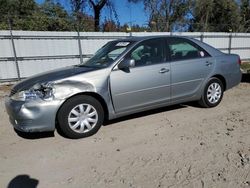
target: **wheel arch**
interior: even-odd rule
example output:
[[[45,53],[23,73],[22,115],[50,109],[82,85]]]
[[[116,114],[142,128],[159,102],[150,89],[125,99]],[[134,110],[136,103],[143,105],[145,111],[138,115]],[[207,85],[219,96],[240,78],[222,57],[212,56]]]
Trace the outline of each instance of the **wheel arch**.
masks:
[[[210,78],[215,78],[219,79],[222,83],[224,88],[224,92],[227,88],[227,85],[226,80],[222,75],[218,74],[214,75]]]
[[[198,102],[201,106],[205,108],[209,108],[217,106],[221,101],[223,96],[223,92],[225,91],[226,87],[227,87],[225,78],[222,75],[216,74],[210,77],[209,78],[205,83],[201,97],[199,101]],[[210,82],[215,79],[220,81],[222,85],[223,88],[222,91],[219,101],[215,102],[217,103],[212,103],[208,101],[207,96],[207,90],[209,86],[208,84],[212,84]]]
[[[109,113],[107,105],[105,101],[102,96],[97,93],[93,92],[81,92],[83,93],[78,93],[74,95],[71,96],[64,101],[60,106],[57,111],[56,116],[56,123],[57,121],[58,113],[63,105],[65,104],[65,102],[74,97],[79,96],[90,96],[94,98],[99,101],[103,108],[104,112],[104,118],[106,121],[109,117]]]

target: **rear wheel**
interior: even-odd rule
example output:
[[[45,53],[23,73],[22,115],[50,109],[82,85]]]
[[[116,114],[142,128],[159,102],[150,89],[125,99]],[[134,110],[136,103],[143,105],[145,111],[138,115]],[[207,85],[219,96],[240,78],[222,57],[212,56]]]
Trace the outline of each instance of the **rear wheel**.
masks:
[[[214,107],[218,105],[221,101],[223,97],[224,89],[224,87],[221,81],[217,78],[211,78],[206,85],[203,93],[202,97],[199,102],[200,105],[207,108],[212,107]]]
[[[76,96],[66,101],[60,109],[57,116],[60,130],[66,136],[70,138],[81,138],[90,136],[96,133],[102,125],[104,117],[104,112],[102,106],[99,101],[92,97],[90,96],[83,95],[79,96]]]

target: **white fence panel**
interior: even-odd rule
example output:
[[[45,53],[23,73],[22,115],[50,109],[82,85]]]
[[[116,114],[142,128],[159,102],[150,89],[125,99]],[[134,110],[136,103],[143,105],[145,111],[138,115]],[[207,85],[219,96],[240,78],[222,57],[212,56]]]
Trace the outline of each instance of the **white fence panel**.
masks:
[[[233,54],[237,54],[240,55],[241,59],[245,60],[246,59],[250,59],[250,50],[248,49],[244,50],[231,50],[232,55]]]
[[[203,41],[204,42],[214,47],[219,48],[228,48],[229,44],[229,37],[225,38],[207,38],[205,37]]]
[[[93,38],[87,39],[82,39],[81,41],[81,45],[83,54],[93,54],[100,48],[108,42],[113,40],[115,39],[107,39],[104,37],[112,37],[114,38],[119,37],[124,38],[129,36],[129,34],[128,33],[114,32],[103,33],[101,32],[81,32],[80,35],[86,37],[102,37],[98,39],[91,39]]]
[[[161,32],[163,33],[155,32],[143,32],[133,33],[111,32],[107,33],[97,32],[80,32],[80,40],[78,37],[77,32],[70,32],[26,31],[13,31],[13,38],[17,56],[18,64],[20,71],[20,77],[28,77],[35,74],[58,68],[80,63],[79,54],[79,39],[84,60],[91,55],[92,55],[101,47],[109,41],[119,38],[124,38],[130,36],[166,35],[174,35],[189,36],[197,39],[209,44],[214,47],[221,49],[224,53],[235,53],[240,55],[242,59],[250,59],[250,34],[242,33],[211,33],[189,32],[177,33]],[[0,81],[14,79],[18,77],[17,70],[14,57],[13,48],[9,31],[0,31]],[[230,46],[232,50],[228,50]]]
[[[12,79],[16,79],[18,76],[16,70],[16,66],[14,61],[2,61],[4,62],[0,62],[0,80],[4,80],[7,79],[11,80]]]
[[[0,40],[0,57],[11,57],[13,56],[12,45],[10,40]]]
[[[237,47],[249,47],[250,41],[250,35],[249,38],[243,37],[245,38],[232,38],[232,48]]]
[[[78,55],[79,53],[77,40],[75,39],[58,39],[58,37],[78,36],[76,32],[40,32],[28,31],[24,31],[20,33],[20,31],[13,31],[13,35],[24,36],[28,37],[26,38],[28,39],[17,39],[15,40],[15,44],[17,51],[17,56],[19,57],[34,56],[42,56],[73,55]],[[56,38],[51,38],[54,36]],[[43,37],[38,37],[41,36]]]
[[[35,74],[38,74],[43,72],[48,71],[55,69],[73,65],[79,64],[80,62],[78,58],[74,58],[76,59],[65,59],[49,60],[43,61],[45,60],[34,60],[32,61],[28,60],[20,61],[19,64],[21,76],[23,78],[31,76]]]

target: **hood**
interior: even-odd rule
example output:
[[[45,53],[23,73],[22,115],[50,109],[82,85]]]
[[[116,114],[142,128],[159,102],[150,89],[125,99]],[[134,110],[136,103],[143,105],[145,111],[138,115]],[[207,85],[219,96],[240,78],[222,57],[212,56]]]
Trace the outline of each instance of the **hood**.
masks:
[[[63,68],[39,74],[24,80],[14,85],[12,89],[16,92],[29,89],[30,88],[34,85],[38,83],[42,83],[46,82],[53,81],[61,79],[75,75],[96,70],[96,68],[85,67],[75,66],[71,66],[69,67]]]

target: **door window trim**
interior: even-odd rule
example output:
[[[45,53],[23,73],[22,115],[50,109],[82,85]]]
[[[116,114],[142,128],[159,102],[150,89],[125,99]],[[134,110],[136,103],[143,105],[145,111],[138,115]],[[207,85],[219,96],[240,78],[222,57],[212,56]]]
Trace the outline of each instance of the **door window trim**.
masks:
[[[186,61],[194,59],[194,60],[207,58],[212,57],[209,53],[197,44],[194,42],[185,38],[171,37],[167,38],[166,39],[167,46],[166,49],[166,56],[168,59],[168,61],[173,62]],[[182,59],[173,60],[171,57],[170,49],[169,44],[169,40],[183,40],[183,42],[186,42],[196,48],[201,52],[201,51],[205,53],[205,56],[203,57],[188,58]]]
[[[167,54],[167,50],[166,50],[167,48],[165,44],[166,44],[166,38],[164,37],[158,37],[156,38],[147,39],[142,41],[141,41],[138,43],[127,52],[126,54],[117,65],[122,61],[127,58],[125,57],[127,56],[142,44],[142,43],[150,41],[161,40],[164,55],[163,53],[163,61],[158,63],[147,64],[139,66],[131,67],[131,69],[139,68],[144,67],[152,66],[157,65],[168,63],[171,62],[168,59]]]

